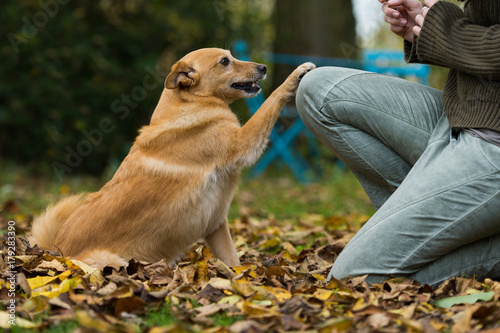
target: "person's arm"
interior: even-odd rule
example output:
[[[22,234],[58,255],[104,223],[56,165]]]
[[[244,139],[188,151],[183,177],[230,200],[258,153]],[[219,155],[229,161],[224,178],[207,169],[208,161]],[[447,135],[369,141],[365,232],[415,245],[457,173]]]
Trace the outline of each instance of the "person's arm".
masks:
[[[459,7],[451,3],[443,1],[438,1],[424,15],[419,36],[415,37],[412,48],[405,44],[410,60],[418,60],[418,62],[435,64],[441,66],[456,69],[473,75],[495,80],[500,80],[500,24],[493,25],[488,27],[473,24]]]

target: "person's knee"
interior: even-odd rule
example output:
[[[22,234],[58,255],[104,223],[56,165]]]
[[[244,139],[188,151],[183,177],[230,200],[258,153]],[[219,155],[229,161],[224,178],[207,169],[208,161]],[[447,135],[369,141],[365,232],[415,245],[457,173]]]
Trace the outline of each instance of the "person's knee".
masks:
[[[321,107],[325,96],[319,96],[322,87],[325,83],[325,77],[327,71],[323,68],[318,68],[306,74],[301,81],[296,96],[296,103],[299,114],[303,119],[307,119],[317,113]]]
[[[399,263],[396,259],[388,254],[385,257],[380,254],[386,252],[381,246],[381,244],[374,244],[371,240],[367,239],[360,243],[355,241],[355,244],[348,245],[339,255],[336,259],[330,272],[330,276],[339,279],[354,276],[372,275],[377,276],[389,276],[391,272]]]
[[[357,92],[360,86],[360,80],[359,75],[368,73],[359,70],[339,67],[321,67],[311,71],[304,76],[299,85],[296,98],[296,103],[299,114],[306,125],[315,123],[319,120],[336,119],[336,110],[342,110],[347,108],[352,101],[357,102]],[[333,109],[331,105],[337,105]],[[347,103],[347,107],[343,106]]]

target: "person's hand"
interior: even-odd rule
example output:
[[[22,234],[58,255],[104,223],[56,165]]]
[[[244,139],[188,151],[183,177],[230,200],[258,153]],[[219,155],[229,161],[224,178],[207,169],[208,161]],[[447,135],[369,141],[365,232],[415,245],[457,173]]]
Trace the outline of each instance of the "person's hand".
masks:
[[[422,27],[425,20],[425,18],[430,7],[431,7],[439,0],[426,0],[424,1],[425,5],[420,12],[415,18],[416,25],[413,28],[413,33],[419,37],[420,33]]]
[[[384,20],[390,24],[390,28],[392,32],[408,41],[413,42],[414,27],[418,26],[415,20],[416,16],[420,14],[423,6],[418,0],[377,0],[384,5],[382,5],[382,10],[385,15]]]

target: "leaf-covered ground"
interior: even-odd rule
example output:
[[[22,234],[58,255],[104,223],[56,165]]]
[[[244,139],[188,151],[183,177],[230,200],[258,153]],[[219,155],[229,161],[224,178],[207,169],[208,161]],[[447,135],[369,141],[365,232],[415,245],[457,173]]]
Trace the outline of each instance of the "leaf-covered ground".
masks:
[[[15,261],[9,258],[8,234],[4,235],[0,265],[1,274],[0,291],[3,308],[0,314],[0,327],[16,332],[35,331],[64,332],[279,332],[299,331],[322,332],[500,332],[500,282],[491,280],[477,281],[472,279],[456,278],[449,280],[436,289],[409,281],[390,281],[383,284],[368,286],[363,277],[327,282],[325,278],[336,256],[343,248],[367,215],[349,215],[327,217],[309,215],[290,223],[272,218],[250,218],[243,215],[232,222],[231,231],[242,262],[242,267],[229,268],[212,256],[208,248],[201,243],[194,245],[173,268],[162,262],[148,264],[131,261],[127,269],[107,268],[103,271],[94,270],[79,261],[31,248],[18,236],[15,244],[16,252]],[[16,327],[8,324],[11,300],[15,303]],[[16,234],[23,235],[26,223],[16,223]],[[0,218],[1,230],[8,230],[8,220]],[[11,286],[8,279],[11,275],[10,271],[15,272],[15,285]],[[15,297],[9,294],[15,288]]]

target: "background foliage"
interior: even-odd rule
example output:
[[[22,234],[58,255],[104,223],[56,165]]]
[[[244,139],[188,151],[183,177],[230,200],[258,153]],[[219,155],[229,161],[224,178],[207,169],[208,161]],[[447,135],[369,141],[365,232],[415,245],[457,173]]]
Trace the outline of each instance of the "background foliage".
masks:
[[[0,65],[3,81],[0,87],[0,155],[2,159],[24,164],[33,164],[38,169],[56,169],[56,176],[83,171],[99,175],[108,164],[118,164],[127,153],[139,127],[147,123],[161,93],[164,78],[175,61],[191,50],[204,47],[229,47],[228,42],[242,37],[251,42],[251,49],[260,50],[268,44],[270,35],[268,1],[202,1],[186,0],[180,1],[138,0],[116,1],[22,0],[3,3],[0,15],[2,43],[0,47],[1,60]]]

